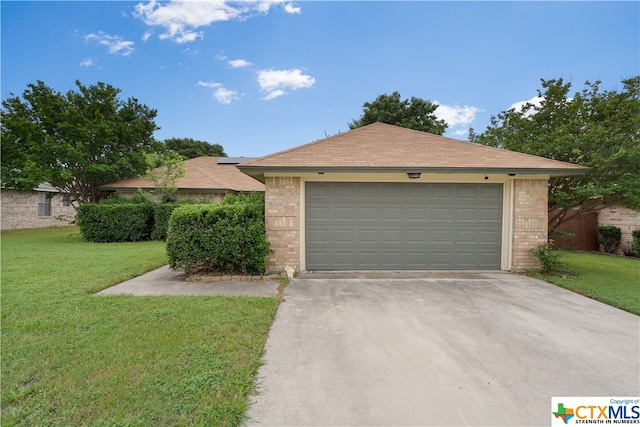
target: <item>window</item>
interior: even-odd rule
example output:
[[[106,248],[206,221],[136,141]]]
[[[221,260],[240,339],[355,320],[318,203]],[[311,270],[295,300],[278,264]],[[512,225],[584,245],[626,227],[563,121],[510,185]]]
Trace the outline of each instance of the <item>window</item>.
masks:
[[[38,192],[38,216],[51,216],[51,198],[49,198],[47,193],[43,192]]]
[[[70,195],[68,194],[63,194],[62,199],[62,206],[66,207],[71,206],[70,199]]]

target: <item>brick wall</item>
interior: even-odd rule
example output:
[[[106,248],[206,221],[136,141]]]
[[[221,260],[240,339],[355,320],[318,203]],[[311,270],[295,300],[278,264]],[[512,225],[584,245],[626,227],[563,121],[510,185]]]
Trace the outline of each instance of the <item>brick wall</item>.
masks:
[[[51,200],[51,216],[38,216],[38,193],[34,191],[32,192],[19,192],[12,190],[2,190],[0,194],[1,229],[5,230],[16,229],[39,228],[59,226],[68,226],[71,219],[75,218],[76,210],[71,206],[63,206],[62,197],[60,194],[56,194]],[[62,216],[68,218],[68,220],[62,220],[55,218]]]
[[[281,271],[287,266],[293,267],[296,271],[300,271],[300,192],[301,180],[297,177],[265,177],[265,184],[266,195],[265,199],[266,223],[265,222],[267,236],[272,252],[269,258],[268,270]]]
[[[512,270],[540,269],[537,258],[529,253],[530,249],[546,243],[548,238],[548,180],[527,180],[514,180],[514,204]]]
[[[635,230],[640,229],[640,211],[636,211],[620,206],[613,207],[609,207],[602,210],[598,213],[598,226],[611,225],[621,228],[621,247],[618,249],[617,254],[622,254],[626,251],[630,251],[632,240],[632,231]]]

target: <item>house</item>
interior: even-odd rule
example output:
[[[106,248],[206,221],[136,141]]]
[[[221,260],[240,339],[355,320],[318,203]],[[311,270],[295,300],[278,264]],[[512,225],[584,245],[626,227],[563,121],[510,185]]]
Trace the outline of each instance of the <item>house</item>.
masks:
[[[529,250],[547,242],[548,178],[557,176],[585,174],[589,168],[544,158],[470,143],[382,123],[376,123],[238,165],[241,171],[265,183],[265,216],[267,235],[272,251],[271,260],[276,270],[289,266],[299,270],[411,270],[434,269],[459,270],[518,270],[538,268],[538,262]]]
[[[47,183],[43,183],[31,191],[19,192],[15,190],[2,188],[0,194],[1,230],[37,228],[60,226],[68,226],[75,217],[75,208],[71,205],[69,196]]]
[[[207,200],[211,202],[222,201],[226,193],[239,193],[264,192],[264,184],[257,180],[240,172],[236,167],[236,165],[252,159],[243,157],[198,157],[184,161],[183,166],[185,173],[177,182],[178,191],[175,195],[177,199],[189,198]],[[154,183],[148,177],[138,177],[123,180],[101,186],[101,190],[116,191],[125,196],[134,195],[139,189],[146,190],[154,190]]]
[[[612,225],[621,229],[621,244],[615,253],[619,255],[630,252],[632,247],[632,232],[635,230],[640,230],[640,212],[623,206],[610,206],[599,211],[597,215],[598,226]]]

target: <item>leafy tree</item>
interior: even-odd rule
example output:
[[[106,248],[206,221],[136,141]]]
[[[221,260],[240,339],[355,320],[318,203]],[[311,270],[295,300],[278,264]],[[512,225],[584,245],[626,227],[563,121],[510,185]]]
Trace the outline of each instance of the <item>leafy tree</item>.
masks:
[[[587,81],[583,90],[570,96],[571,83],[565,83],[562,79],[542,80],[542,89],[538,90],[540,104],[528,103],[518,109],[510,109],[492,117],[490,124],[483,133],[477,134],[471,129],[468,139],[472,142],[578,164],[593,168],[587,175],[552,178],[549,185],[549,208],[554,214],[550,219],[550,230],[577,215],[596,211],[606,206],[621,205],[634,209],[640,209],[640,76],[622,80],[623,88],[621,92],[601,90],[599,81],[592,83]],[[573,206],[578,208],[574,213],[568,214]]]
[[[191,138],[169,138],[164,141],[166,148],[176,152],[184,157],[188,159],[204,156],[221,157],[225,157],[227,156],[223,148],[220,144],[210,144],[205,141],[195,140]]]
[[[21,191],[31,190],[42,182],[47,182],[61,190],[69,193],[74,203],[96,202],[107,195],[98,186],[144,173],[147,167],[145,154],[157,150],[161,145],[151,137],[157,128],[154,120],[158,112],[140,103],[135,98],[119,99],[120,90],[102,82],[87,87],[76,81],[77,90],[71,90],[64,94],[55,91],[40,81],[35,84],[28,84],[21,98],[12,94],[2,102],[2,161],[1,168],[3,185]]]
[[[380,95],[372,102],[365,102],[363,105],[363,115],[358,119],[352,121],[349,125],[350,129],[354,129],[377,122],[385,123],[440,135],[443,134],[448,126],[444,120],[438,119],[434,113],[438,105],[420,98],[412,97],[409,99],[401,100],[401,94],[396,91],[390,95],[384,94]]]
[[[184,167],[183,157],[174,151],[168,150],[164,152],[149,153],[146,156],[148,167],[146,173],[147,178],[154,184],[154,190],[151,191],[155,197],[157,202],[165,202],[171,200],[178,189],[177,183],[180,178],[184,176],[186,170]]]

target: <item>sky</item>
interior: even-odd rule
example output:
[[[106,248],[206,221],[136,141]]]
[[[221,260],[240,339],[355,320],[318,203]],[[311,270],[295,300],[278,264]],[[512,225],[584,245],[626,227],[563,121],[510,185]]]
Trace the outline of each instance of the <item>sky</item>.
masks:
[[[1,98],[22,94],[29,84],[39,80],[60,93],[75,89],[76,79],[86,86],[103,81],[121,90],[120,99],[134,98],[157,111],[155,139],[192,138],[222,145],[229,156],[259,157],[348,131],[350,122],[361,117],[363,103],[375,100],[380,95],[399,91],[403,99],[417,97],[439,104],[435,114],[450,124],[445,136],[466,141],[471,126],[478,134],[486,129],[492,116],[537,96],[542,80],[561,78],[572,83],[572,92],[582,91],[585,81],[601,81],[603,90],[622,90],[621,80],[640,74],[640,2],[470,1],[233,1],[15,1],[1,0]]]

